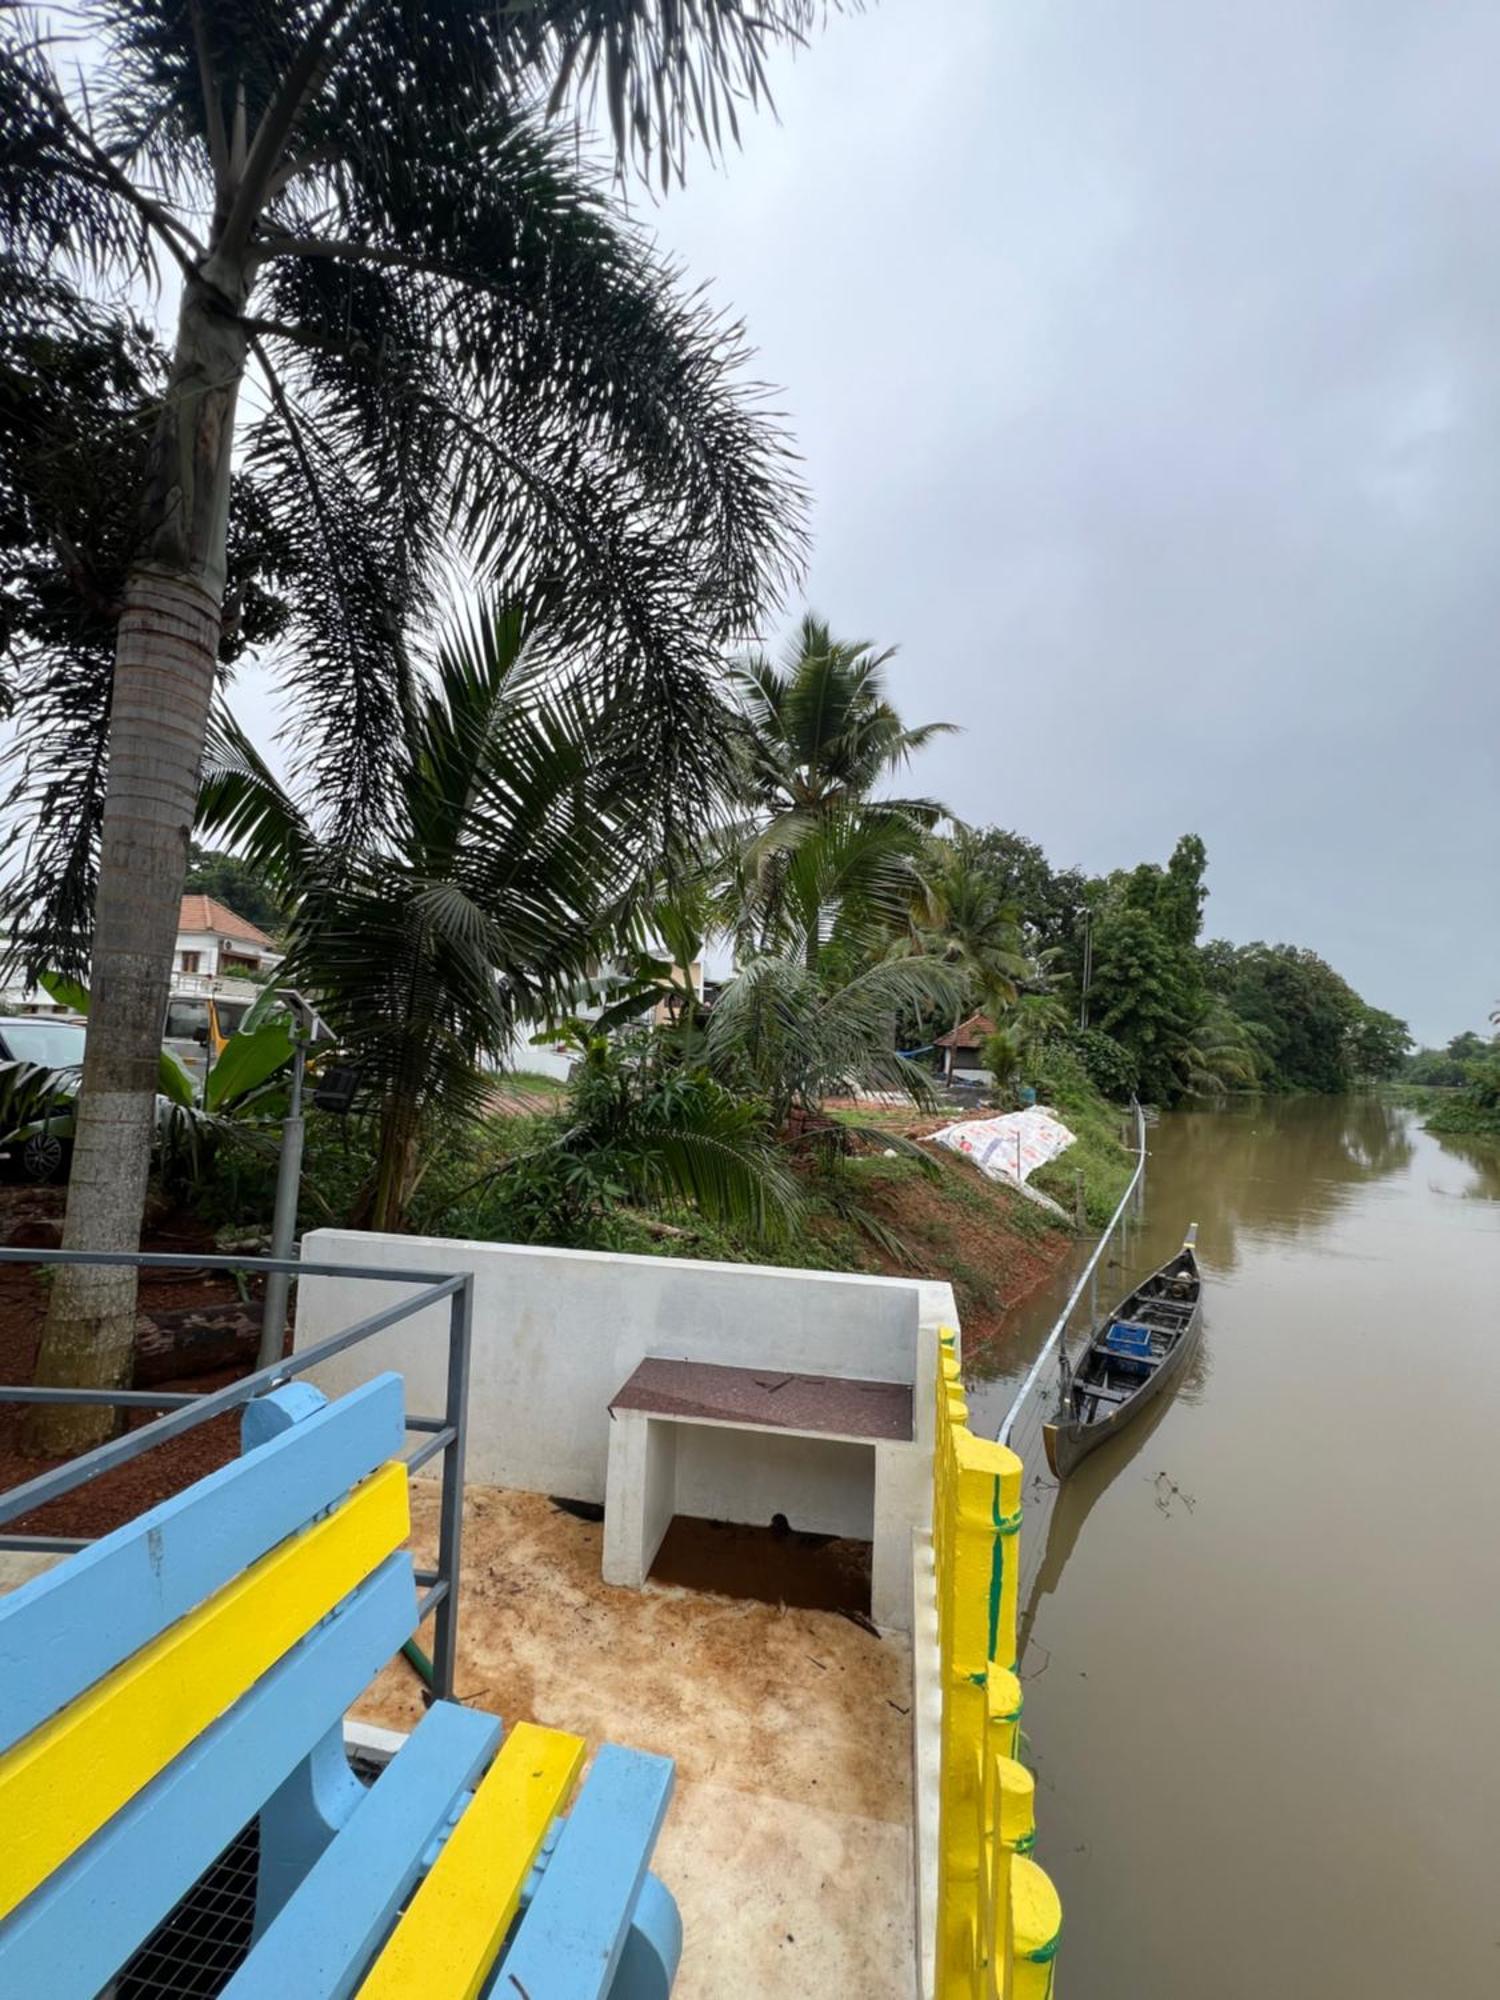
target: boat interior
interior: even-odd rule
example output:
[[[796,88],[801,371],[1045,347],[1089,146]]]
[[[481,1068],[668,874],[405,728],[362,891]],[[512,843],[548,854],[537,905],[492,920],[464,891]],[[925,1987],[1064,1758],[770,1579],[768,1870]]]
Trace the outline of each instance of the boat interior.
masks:
[[[1072,1385],[1075,1415],[1088,1421],[1099,1414],[1099,1405],[1116,1405],[1131,1400],[1170,1353],[1191,1322],[1198,1303],[1199,1284],[1195,1274],[1185,1271],[1154,1275],[1092,1339]]]

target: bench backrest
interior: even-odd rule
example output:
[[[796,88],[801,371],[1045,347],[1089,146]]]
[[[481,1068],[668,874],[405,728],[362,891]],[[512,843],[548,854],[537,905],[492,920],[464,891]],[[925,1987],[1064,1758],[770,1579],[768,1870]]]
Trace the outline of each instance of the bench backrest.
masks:
[[[0,1600],[0,1993],[98,1990],[324,1736],[415,1628],[416,1598],[411,1557],[401,1549],[409,1530],[402,1379],[387,1373],[331,1405],[310,1385],[289,1385],[246,1408],[243,1456]]]

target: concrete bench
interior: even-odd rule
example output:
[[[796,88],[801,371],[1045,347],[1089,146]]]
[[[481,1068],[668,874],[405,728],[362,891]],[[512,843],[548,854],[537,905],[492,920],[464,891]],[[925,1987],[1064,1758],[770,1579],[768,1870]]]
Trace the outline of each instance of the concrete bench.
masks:
[[[247,1825],[258,1829],[252,1941],[223,1991],[234,2000],[522,1993],[544,2000],[664,2000],[675,1976],[682,1938],[674,1902],[646,1869],[672,1790],[671,1760],[605,1746],[564,1819],[586,1751],[581,1738],[521,1722],[504,1737],[496,1717],[438,1702],[371,1784],[355,1775],[345,1750],[343,1714],[416,1627],[401,1378],[388,1373],[332,1404],[306,1383],[284,1387],[246,1407],[240,1458],[0,1600],[0,1993],[84,2000],[103,1992]]]
[[[700,1428],[788,1440],[790,1448],[762,1450],[759,1465],[748,1466],[720,1445],[725,1474],[715,1500],[707,1501],[716,1518],[744,1519],[753,1494],[770,1519],[771,1503],[794,1526],[852,1534],[872,1542],[871,1617],[882,1629],[903,1630],[910,1621],[910,1524],[903,1507],[885,1504],[893,1463],[913,1450],[913,1398],[910,1384],[657,1358],[643,1360],[612,1400],[606,1493],[603,1574],[607,1583],[642,1588],[680,1501],[680,1454],[683,1436]]]

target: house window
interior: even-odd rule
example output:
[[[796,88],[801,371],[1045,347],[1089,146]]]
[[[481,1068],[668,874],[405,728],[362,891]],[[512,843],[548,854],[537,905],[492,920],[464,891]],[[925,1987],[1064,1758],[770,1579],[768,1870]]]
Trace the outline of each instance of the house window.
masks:
[[[200,952],[196,950],[184,950],[181,955],[181,971],[187,974],[197,974],[200,969]]]

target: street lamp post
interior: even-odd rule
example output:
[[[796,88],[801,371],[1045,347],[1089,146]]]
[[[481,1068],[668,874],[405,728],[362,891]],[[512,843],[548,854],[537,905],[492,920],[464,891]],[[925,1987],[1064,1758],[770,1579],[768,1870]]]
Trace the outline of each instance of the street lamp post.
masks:
[[[294,1253],[305,1126],[303,1106],[307,1049],[316,1042],[333,1037],[311,1004],[295,989],[280,989],[279,996],[292,1018],[293,1056],[289,1109],[283,1124],[275,1193],[270,1257],[289,1261]],[[264,1368],[280,1360],[283,1354],[291,1273],[273,1271],[266,1276],[257,1367]]]

